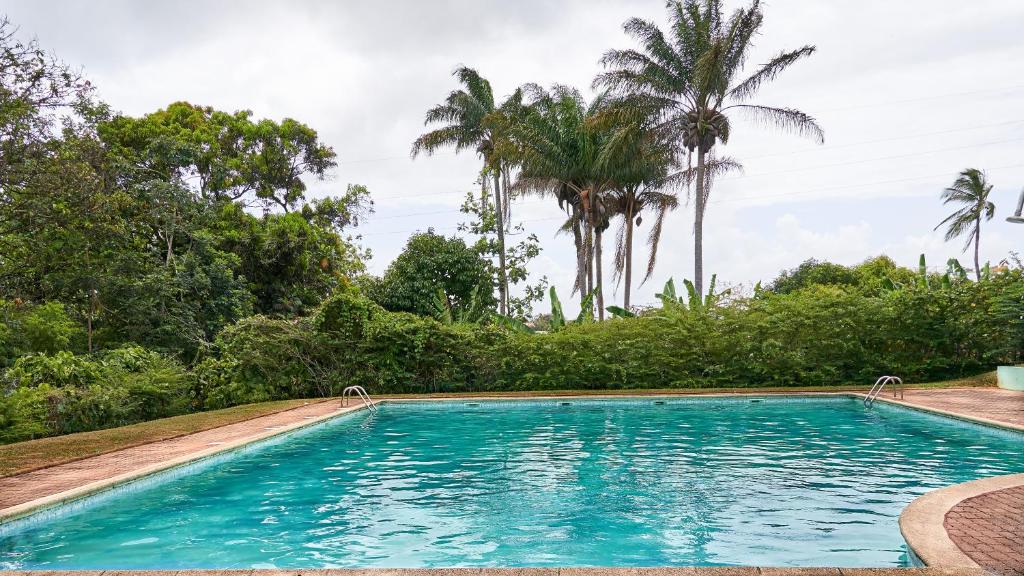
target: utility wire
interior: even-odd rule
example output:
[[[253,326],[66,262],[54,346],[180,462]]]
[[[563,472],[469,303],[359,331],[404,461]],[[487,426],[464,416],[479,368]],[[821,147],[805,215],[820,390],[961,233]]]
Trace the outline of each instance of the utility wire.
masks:
[[[979,143],[969,145],[930,150],[898,155],[890,155],[844,162],[817,165],[763,173],[745,174],[739,176],[719,178],[716,182],[723,182],[741,180],[752,178],[809,171],[820,169],[837,167],[920,156],[944,152],[968,149],[1013,142],[1024,141],[1024,137]],[[377,220],[382,220],[435,215],[460,213],[461,209],[448,209],[426,212],[419,212],[375,218]],[[535,204],[545,203],[549,201],[542,199],[520,201],[519,204]],[[455,192],[448,193],[426,194],[427,195],[438,195],[455,193]]]

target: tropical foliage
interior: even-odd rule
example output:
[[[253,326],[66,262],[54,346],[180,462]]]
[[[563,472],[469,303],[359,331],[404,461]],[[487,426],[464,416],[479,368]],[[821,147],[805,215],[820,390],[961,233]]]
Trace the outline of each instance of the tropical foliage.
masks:
[[[981,279],[980,248],[981,225],[983,221],[990,220],[994,217],[995,206],[988,198],[993,187],[987,180],[984,173],[977,169],[972,168],[962,171],[954,183],[942,193],[943,204],[961,204],[960,208],[942,221],[935,229],[946,226],[946,241],[966,235],[968,239],[964,247],[964,252],[974,244],[974,259],[976,278]]]
[[[942,198],[960,208],[942,223],[950,239],[967,234],[975,249],[975,279],[954,258],[938,273],[922,257],[915,271],[882,256],[852,267],[811,260],[752,290],[703,284],[703,221],[714,178],[740,164],[716,153],[729,139],[733,112],[821,140],[821,130],[811,117],[794,109],[752,104],[748,100],[789,65],[814,53],[811,46],[782,53],[746,76],[744,64],[763,18],[757,1],[726,18],[716,0],[672,0],[667,34],[650,22],[632,19],[624,27],[641,48],[607,52],[593,99],[570,86],[525,84],[502,99],[483,76],[467,66],[454,71],[458,87],[425,115],[428,130],[413,142],[412,156],[452,148],[480,156],[479,191],[466,197],[461,237],[416,233],[379,278],[367,273],[368,253],[358,236],[375,209],[369,189],[357,184],[307,199],[307,187],[315,180],[328,189],[337,155],[310,126],[292,118],[271,119],[179,101],[140,117],[121,114],[97,99],[89,82],[34,42],[19,42],[10,23],[0,20],[0,443],[112,426],[197,410],[278,399],[334,395],[354,383],[378,392],[446,392],[526,389],[818,385],[864,382],[881,373],[898,373],[909,381],[962,376],[1021,360],[1024,343],[1024,270],[1019,261],[980,265],[978,251],[981,223],[992,217],[991,186],[979,170],[966,170]],[[561,230],[573,240],[579,315],[567,318],[555,287],[529,273],[541,243],[513,221],[511,204],[527,194],[550,200],[565,216]],[[651,279],[668,216],[693,187],[696,223],[694,280],[667,281],[653,308],[631,302],[635,231],[646,225],[648,257],[640,282]],[[611,271],[604,270],[605,233],[617,223]],[[622,307],[606,301],[607,285],[624,284]],[[551,314],[535,316],[532,307],[547,294]]]
[[[816,47],[808,45],[795,50],[782,52],[746,76],[745,64],[763,22],[763,14],[759,0],[725,18],[720,0],[670,0],[668,4],[669,22],[668,33],[664,32],[653,22],[633,17],[624,24],[624,30],[638,42],[639,49],[609,50],[601,60],[607,70],[595,79],[594,85],[609,89],[624,101],[619,107],[629,117],[644,116],[662,136],[690,154],[696,153],[696,166],[680,174],[680,179],[695,186],[694,196],[695,214],[694,237],[695,264],[694,283],[698,293],[703,289],[703,225],[712,182],[715,176],[736,166],[732,160],[714,160],[711,155],[717,143],[728,144],[732,129],[730,114],[741,113],[756,121],[823,141],[823,132],[811,116],[791,108],[749,103],[761,87],[770,82],[792,64],[814,53]]]

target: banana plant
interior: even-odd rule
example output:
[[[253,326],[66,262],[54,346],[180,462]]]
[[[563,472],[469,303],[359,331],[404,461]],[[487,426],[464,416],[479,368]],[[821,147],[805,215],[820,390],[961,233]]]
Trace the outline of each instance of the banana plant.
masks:
[[[557,331],[562,329],[571,324],[583,324],[593,322],[593,316],[589,312],[593,307],[593,303],[597,287],[584,297],[580,312],[574,321],[567,321],[564,314],[561,303],[557,295],[555,287],[551,286],[549,293],[551,304],[551,318],[550,323],[552,331]]]
[[[605,308],[610,313],[612,317],[617,318],[632,318],[637,317],[637,314],[631,311],[619,306],[612,305]]]
[[[478,288],[474,287],[471,292],[469,301],[463,306],[453,307],[450,299],[443,289],[439,287],[436,291],[431,304],[431,312],[433,317],[443,324],[480,323],[488,317],[488,312],[483,305],[478,295]]]
[[[718,293],[715,292],[717,275],[713,274],[710,279],[707,295],[702,295],[698,293],[693,283],[687,279],[682,280],[687,292],[686,297],[678,296],[673,278],[667,281],[661,293],[655,295],[662,303],[663,309],[676,309],[681,308],[696,311],[707,310],[716,306],[721,299],[731,293],[731,288]]]
[[[939,287],[946,289],[959,282],[969,281],[968,273],[956,258],[950,258],[947,262],[946,271],[940,279]],[[919,258],[918,270],[914,281],[919,289],[931,290],[934,286],[928,273],[925,254],[921,254]],[[891,291],[900,290],[906,288],[903,284],[894,280],[890,276],[882,280],[882,288]],[[986,280],[990,277],[991,269],[987,262],[981,273],[982,280]]]

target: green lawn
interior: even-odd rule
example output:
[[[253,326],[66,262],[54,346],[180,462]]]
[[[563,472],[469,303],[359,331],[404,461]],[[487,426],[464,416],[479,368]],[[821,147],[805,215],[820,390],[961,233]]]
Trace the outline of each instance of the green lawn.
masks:
[[[112,451],[210,429],[300,406],[310,401],[301,399],[245,405],[220,410],[183,415],[116,428],[41,439],[0,446],[0,477],[13,475]],[[409,394],[386,396],[396,398],[482,396],[554,396],[618,394],[646,395],[664,393],[690,393],[697,394],[720,393],[757,393],[867,391],[870,383],[853,386],[781,387],[741,388],[596,390],[526,391],[415,395]],[[970,378],[939,382],[908,385],[908,388],[931,388],[981,386],[995,385],[995,373],[991,372]]]
[[[4,445],[0,445],[0,477],[9,476],[117,450],[206,430],[297,407],[309,402],[309,400],[286,400],[238,406],[226,409],[188,414],[115,428],[45,438]]]

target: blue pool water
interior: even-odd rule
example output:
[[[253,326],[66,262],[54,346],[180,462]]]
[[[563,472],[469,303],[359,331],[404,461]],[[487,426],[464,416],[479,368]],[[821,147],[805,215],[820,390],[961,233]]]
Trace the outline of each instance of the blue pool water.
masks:
[[[143,481],[81,504],[0,528],[0,568],[12,569],[524,566],[667,566],[733,564],[793,566],[885,566],[906,564],[907,556],[896,519],[907,502],[932,489],[984,476],[1024,471],[1024,436],[888,406],[870,410],[853,398],[774,398],[633,400],[412,403],[384,405],[377,414],[355,413],[271,443]]]

